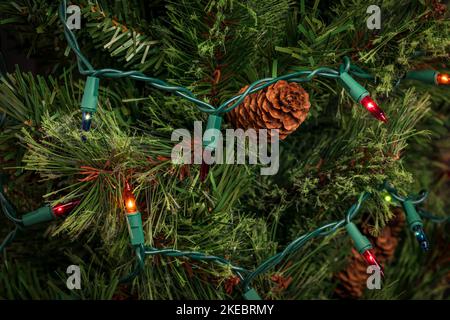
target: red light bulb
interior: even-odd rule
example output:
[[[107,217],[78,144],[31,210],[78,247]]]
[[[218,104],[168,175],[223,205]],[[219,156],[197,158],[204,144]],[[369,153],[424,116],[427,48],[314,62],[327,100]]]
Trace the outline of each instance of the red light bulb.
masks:
[[[379,268],[381,274],[384,278],[384,274],[382,266],[378,263],[372,251],[371,250],[367,250],[363,252],[362,255],[368,265],[374,265]]]
[[[76,200],[66,203],[58,204],[53,207],[52,208],[52,213],[57,217],[64,217],[68,215],[80,202],[80,200]]]
[[[360,100],[361,105],[367,109],[375,118],[385,123],[388,121],[387,118],[384,113],[373,100],[370,96],[366,96]]]
[[[125,209],[127,214],[133,214],[137,212],[136,200],[132,192],[131,187],[127,181],[126,184],[125,188],[123,192],[123,198],[125,205]]]
[[[436,78],[437,84],[442,85],[449,85],[450,83],[450,75],[442,73],[439,73]]]

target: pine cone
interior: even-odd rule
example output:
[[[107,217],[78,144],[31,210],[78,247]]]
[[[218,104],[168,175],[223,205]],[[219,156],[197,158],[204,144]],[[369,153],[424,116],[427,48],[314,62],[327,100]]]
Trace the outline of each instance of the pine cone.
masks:
[[[367,267],[365,262],[361,255],[352,247],[352,259],[346,270],[342,271],[336,276],[339,281],[339,285],[337,287],[335,292],[339,297],[344,298],[354,298],[361,297],[364,293],[367,276],[366,271]]]
[[[295,131],[306,118],[310,109],[309,94],[298,84],[281,80],[264,89],[247,96],[240,105],[228,113],[228,119],[235,128],[249,129],[252,128],[258,131],[258,129],[279,129],[279,137],[281,140],[291,133]],[[239,93],[243,93],[249,86],[244,86]]]
[[[367,266],[365,261],[359,253],[353,248],[351,260],[346,269],[340,272],[335,276],[339,282],[335,292],[340,298],[358,298],[362,296],[366,287],[366,281],[368,276],[366,272]],[[404,213],[398,209],[394,209],[395,218],[384,228],[378,237],[367,236],[373,245],[373,250],[376,257],[380,264],[383,265],[391,260],[393,257],[398,244],[399,239],[398,238],[403,229],[405,222]],[[368,225],[366,225],[361,228],[363,229],[367,235]]]
[[[390,262],[394,256],[398,243],[398,239],[393,236],[390,235],[389,231],[388,234],[380,237],[379,240],[374,240],[375,254],[381,261],[386,262]]]

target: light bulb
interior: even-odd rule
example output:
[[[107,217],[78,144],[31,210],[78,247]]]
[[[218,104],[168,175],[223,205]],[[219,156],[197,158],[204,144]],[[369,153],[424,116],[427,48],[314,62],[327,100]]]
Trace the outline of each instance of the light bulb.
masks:
[[[128,183],[127,181],[126,184],[125,188],[123,192],[123,196],[125,207],[126,213],[129,214],[133,214],[137,212],[136,200],[132,192],[131,187]]]
[[[52,213],[57,217],[64,217],[71,213],[76,206],[80,203],[80,200],[75,200],[70,202],[54,205],[56,206],[52,207]]]
[[[89,131],[91,127],[92,117],[93,116],[92,113],[88,112],[83,112],[82,115],[82,130],[86,132]]]
[[[442,73],[438,73],[436,80],[437,84],[442,85],[449,85],[450,83],[450,76],[448,74]]]
[[[383,277],[384,277],[384,273],[383,269],[379,263],[377,261],[371,249],[368,249],[362,253],[362,255],[368,265],[374,265],[379,269],[382,276]]]
[[[370,96],[366,96],[360,100],[360,104],[367,110],[377,119],[385,123],[387,123],[387,118],[384,113]]]
[[[430,247],[429,243],[422,226],[420,225],[416,225],[413,229],[414,234],[421,247],[423,251],[428,251]]]

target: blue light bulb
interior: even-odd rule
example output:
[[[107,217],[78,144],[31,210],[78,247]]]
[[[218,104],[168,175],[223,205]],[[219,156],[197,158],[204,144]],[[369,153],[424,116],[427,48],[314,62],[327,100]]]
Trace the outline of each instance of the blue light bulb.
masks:
[[[421,247],[423,251],[428,251],[430,246],[427,238],[421,225],[418,225],[413,228],[414,234]]]
[[[88,112],[83,112],[82,115],[82,130],[87,132],[88,131],[90,130],[92,119],[92,113]]]

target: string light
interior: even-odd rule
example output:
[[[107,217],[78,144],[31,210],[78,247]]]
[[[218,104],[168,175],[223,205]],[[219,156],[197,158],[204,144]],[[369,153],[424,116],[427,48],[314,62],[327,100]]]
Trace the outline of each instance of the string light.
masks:
[[[137,71],[124,71],[112,69],[95,70],[81,53],[73,33],[66,24],[66,1],[62,1],[60,8],[60,18],[64,26],[64,31],[70,47],[76,54],[79,69],[81,74],[88,76],[86,83],[81,107],[83,116],[82,131],[90,131],[92,117],[97,108],[99,84],[99,78],[122,78],[127,77],[135,80],[144,81],[156,88],[174,93],[196,104],[200,110],[220,119],[209,118],[207,127],[220,128],[222,114],[231,110],[239,105],[247,95],[262,89],[282,79],[302,82],[311,80],[316,76],[338,79],[353,99],[362,105],[376,118],[381,121],[386,122],[387,118],[384,113],[370,97],[368,91],[353,79],[351,75],[362,74],[352,70],[349,58],[345,57],[339,71],[329,68],[323,67],[310,71],[302,71],[279,77],[259,80],[250,85],[245,92],[226,101],[217,108],[196,98],[187,88],[170,85],[159,79],[148,77]],[[143,265],[142,255],[150,255],[159,254],[176,257],[183,256],[204,261],[212,261],[228,266],[242,278],[245,293],[250,297],[257,293],[247,285],[257,276],[275,266],[288,255],[298,250],[315,237],[326,236],[336,231],[344,225],[354,242],[356,248],[369,265],[374,265],[381,269],[372,251],[372,246],[367,238],[362,235],[354,223],[350,221],[368,195],[365,192],[355,205],[350,208],[346,218],[320,227],[313,231],[299,237],[293,241],[281,252],[267,259],[253,272],[233,265],[226,259],[197,252],[144,247],[144,236],[141,215],[137,208],[136,201],[130,186],[127,182],[122,195],[125,207],[131,244],[137,248],[140,269]],[[423,225],[413,205],[406,205],[408,201],[403,202],[409,224],[421,244],[422,248],[429,247],[423,229]],[[39,220],[38,216],[55,218],[54,210],[59,213],[67,212],[61,207],[51,208],[47,206],[23,216],[21,223],[30,225]],[[433,81],[442,84],[448,84],[448,75],[438,76],[435,71]],[[216,149],[209,145],[218,143],[216,138],[202,143],[205,149]],[[131,279],[139,273],[134,272],[126,279]],[[2,201],[2,207],[6,213],[5,206]]]
[[[353,241],[356,249],[362,256],[368,265],[375,265],[380,271],[382,276],[384,276],[383,267],[378,263],[376,258],[372,250],[373,249],[372,245],[366,236],[364,236],[353,222],[349,222],[346,226],[346,229]]]
[[[344,57],[344,61],[339,68],[339,71],[328,67],[321,67],[310,71],[304,70],[288,74],[273,78],[267,78],[258,80],[248,86],[244,92],[225,101],[221,105],[217,107],[199,99],[187,88],[169,84],[160,79],[149,77],[138,71],[125,71],[108,68],[106,69],[95,70],[84,55],[81,52],[75,36],[66,23],[66,1],[64,0],[60,4],[59,17],[64,27],[64,31],[69,47],[73,50],[76,55],[78,63],[78,68],[81,74],[88,75],[86,99],[88,107],[82,111],[91,112],[90,118],[96,107],[96,98],[98,95],[98,77],[117,79],[118,78],[128,78],[139,81],[145,82],[158,89],[171,92],[195,104],[200,110],[209,114],[214,117],[221,118],[223,114],[232,110],[237,107],[244,101],[245,97],[255,92],[263,89],[281,80],[300,82],[310,81],[317,76],[321,76],[340,80],[353,99],[359,103],[364,107],[377,119],[387,123],[387,117],[374,101],[369,97],[369,93],[350,76],[351,74],[368,79],[374,79],[358,67],[351,65],[349,57]],[[205,178],[208,171],[206,163],[202,164],[202,177]],[[90,128],[89,119],[85,119],[85,125],[82,127]],[[208,118],[208,122],[212,120],[216,121],[217,119]],[[218,127],[220,130],[220,123]]]
[[[416,205],[422,203],[427,198],[428,194],[426,191],[421,191],[418,196],[412,196],[404,197],[398,194],[397,190],[393,187],[387,182],[385,182],[384,187],[395,200],[399,202],[401,205],[405,214],[408,225],[410,229],[414,234],[419,244],[423,251],[428,251],[430,248],[430,244],[423,229],[423,223],[421,218],[421,214],[418,213],[416,209]],[[448,218],[442,219],[443,218],[438,218],[426,213],[422,213],[422,216],[435,222],[444,222],[448,220]]]
[[[423,251],[428,251],[430,247],[429,242],[424,231],[422,226],[421,225],[417,225],[413,227],[412,230]]]
[[[360,104],[367,110],[377,119],[385,123],[387,123],[387,119],[385,114],[384,113],[370,96],[366,96],[360,100]]]
[[[141,214],[137,209],[136,201],[130,185],[127,181],[122,194],[123,199],[125,207],[125,210],[127,218],[128,228],[130,237],[130,241],[133,246],[141,246],[144,244],[145,240],[143,229]]]
[[[383,122],[387,122],[387,118],[385,114],[371,98],[363,99],[370,94],[350,76],[352,75],[373,81],[375,77],[367,73],[357,66],[350,63],[350,59],[345,55],[344,62],[340,65],[338,70],[327,67],[320,67],[314,70],[304,70],[288,74],[273,78],[266,78],[258,80],[249,85],[245,91],[223,102],[220,106],[216,107],[206,102],[199,99],[187,88],[170,84],[160,79],[149,77],[139,71],[124,71],[110,68],[97,70],[90,64],[88,60],[82,53],[80,49],[75,35],[67,24],[67,14],[66,9],[67,1],[63,0],[60,4],[59,11],[59,17],[64,29],[64,33],[69,46],[76,55],[79,72],[83,75],[88,76],[87,84],[92,82],[92,86],[85,89],[89,91],[86,98],[90,103],[88,108],[93,110],[83,110],[91,113],[95,112],[98,93],[98,77],[115,79],[122,78],[129,78],[138,81],[142,81],[160,90],[171,92],[195,104],[201,111],[217,116],[221,116],[237,107],[244,101],[245,97],[255,92],[263,89],[281,80],[300,82],[311,81],[314,77],[319,76],[327,78],[333,78],[339,80],[355,101],[362,104],[374,117]],[[425,78],[436,84],[437,75],[436,71],[431,70]],[[443,74],[439,77],[441,84],[448,84],[448,75]],[[405,78],[414,79],[414,72],[409,72]],[[86,128],[91,127],[87,119],[86,121]],[[423,77],[423,71],[415,73],[417,74],[422,73],[418,78]]]
[[[340,80],[344,88],[349,94],[353,100],[359,103],[377,119],[385,123],[388,121],[386,116],[373,99],[369,96],[369,92],[354,79],[348,72],[342,71],[340,75]]]
[[[136,200],[132,192],[131,187],[127,181],[126,184],[126,185],[123,191],[123,196],[125,207],[126,213],[129,214],[133,214],[137,212]]]
[[[65,217],[72,212],[75,207],[79,205],[80,201],[81,200],[77,200],[66,203],[58,204],[53,207],[52,210],[53,215],[60,218]]]
[[[450,83],[450,76],[448,74],[442,73],[438,73],[436,80],[437,84],[442,85],[449,85]]]
[[[445,73],[441,73],[435,70],[417,70],[413,71],[406,72],[405,79],[410,80],[415,80],[434,85],[450,85],[450,78],[449,74]]]
[[[95,77],[89,76],[86,81],[82,100],[81,104],[82,118],[82,131],[86,132],[90,130],[93,116],[97,109],[99,90],[99,78]],[[83,137],[85,139],[84,134]]]
[[[71,213],[75,207],[79,205],[80,201],[79,200],[75,200],[70,202],[58,204],[53,207],[49,206],[45,206],[26,214],[22,216],[21,223],[22,221],[23,226],[27,227],[41,223],[45,222],[49,222],[57,218],[61,218],[65,217]]]
[[[89,112],[82,112],[82,130],[86,132],[90,130],[92,121],[92,114]]]
[[[419,244],[423,251],[429,251],[430,245],[423,229],[423,224],[422,220],[420,216],[416,210],[413,201],[407,198],[402,202],[402,204],[410,230],[413,232]]]
[[[233,271],[241,280],[243,291],[243,297],[248,300],[261,300],[260,296],[250,285],[251,281],[256,277],[276,266],[286,257],[299,250],[309,241],[314,238],[328,236],[344,226],[352,239],[357,250],[362,256],[368,265],[375,265],[384,277],[384,271],[373,253],[371,243],[351,221],[360,209],[364,201],[370,197],[369,193],[363,192],[356,203],[350,207],[344,219],[326,224],[308,233],[302,235],[287,245],[284,250],[270,257],[261,263],[253,272],[241,267],[233,265],[231,261],[224,258],[194,251],[182,251],[174,249],[156,248],[149,246],[144,246],[144,236],[141,215],[138,210],[135,198],[130,184],[126,182],[122,195],[127,220],[131,243],[134,247],[136,252],[136,266],[134,270],[120,281],[127,282],[138,276],[144,267],[144,256],[163,255],[171,257],[184,257],[196,260],[214,262],[227,267]],[[391,196],[402,203],[405,209],[408,222],[416,237],[425,251],[430,247],[423,230],[423,225],[414,205],[423,201],[428,193],[423,193],[415,199],[404,198],[398,195],[397,191],[386,182],[384,186]],[[67,215],[79,202],[78,200],[63,204],[59,204],[52,208],[47,206],[25,215],[20,219],[15,218],[15,212],[9,212],[10,205],[2,193],[0,187],[0,204],[6,216],[17,225],[31,225],[36,223],[24,223],[25,217],[48,216],[35,213],[45,209],[54,220],[56,213]],[[5,246],[13,241],[18,229],[17,227],[6,238],[0,246],[0,252],[4,250]],[[444,222],[450,220],[436,217],[424,211],[423,216],[435,222]],[[28,218],[29,222],[33,219]],[[35,222],[40,219],[34,219]]]

